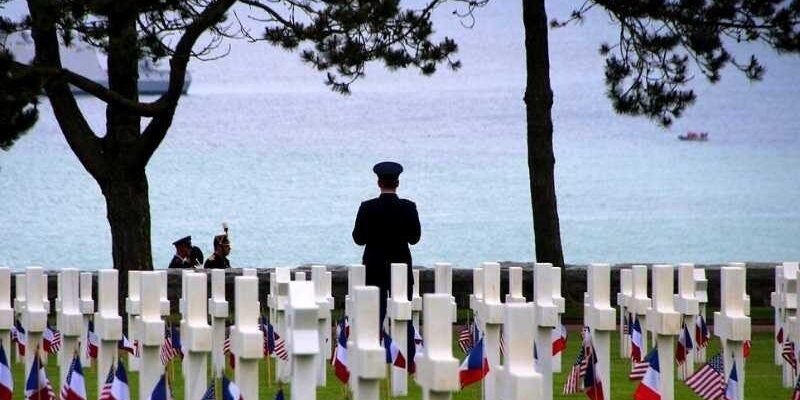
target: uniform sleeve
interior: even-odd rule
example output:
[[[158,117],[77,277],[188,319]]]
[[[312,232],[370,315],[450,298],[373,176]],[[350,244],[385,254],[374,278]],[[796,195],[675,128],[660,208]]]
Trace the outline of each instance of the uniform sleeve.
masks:
[[[407,234],[407,240],[409,244],[414,245],[418,243],[420,239],[421,235],[421,228],[417,209],[415,203],[410,202],[409,213],[409,224]]]
[[[354,227],[352,235],[354,242],[358,245],[366,245],[366,218],[364,208],[364,204],[362,203],[359,208],[356,218]]]

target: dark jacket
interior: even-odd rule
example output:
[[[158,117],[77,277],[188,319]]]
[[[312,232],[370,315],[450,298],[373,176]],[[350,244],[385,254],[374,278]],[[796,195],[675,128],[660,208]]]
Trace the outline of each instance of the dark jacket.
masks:
[[[198,265],[203,265],[203,260],[204,260],[202,251],[198,247],[194,246],[191,250],[191,253],[189,259],[183,259],[176,254],[173,257],[168,267],[169,268],[194,268]]]
[[[212,253],[212,255],[205,261],[204,268],[207,269],[225,269],[230,268],[230,263],[226,256],[217,255],[216,253]]]
[[[401,199],[395,194],[383,193],[378,197],[361,203],[356,219],[352,235],[356,244],[365,246],[362,261],[366,268],[366,284],[377,286],[384,291],[389,291],[391,286],[391,263],[404,263],[408,265],[408,291],[410,295],[413,282],[411,270],[412,265],[412,259],[408,244],[415,245],[420,239],[421,231],[419,218],[415,203],[409,200]]]

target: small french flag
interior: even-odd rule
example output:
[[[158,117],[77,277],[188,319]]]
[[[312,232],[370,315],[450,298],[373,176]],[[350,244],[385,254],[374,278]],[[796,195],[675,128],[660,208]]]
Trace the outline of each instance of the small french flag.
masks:
[[[401,368],[406,368],[406,361],[398,346],[394,343],[391,337],[384,330],[383,335],[383,345],[385,349],[386,353],[386,363],[391,364],[396,367]]]
[[[0,342],[0,400],[11,400],[13,392],[13,379],[8,360],[2,342]]]
[[[727,382],[726,387],[724,398],[726,400],[739,400],[738,379],[735,359]]]
[[[489,366],[484,349],[484,341],[482,337],[472,348],[467,356],[460,366],[459,375],[461,386],[463,388],[468,385],[480,381],[489,371]]]
[[[638,317],[634,317],[633,327],[631,339],[632,348],[631,349],[631,357],[634,362],[638,362],[642,361],[643,341],[642,330],[639,322]]]
[[[558,327],[553,328],[551,333],[552,347],[552,355],[554,356],[562,352],[566,349],[567,345],[567,332],[565,327],[563,324]]]
[[[646,360],[649,364],[647,372],[634,393],[634,400],[661,400],[660,385],[660,371],[658,355],[658,350],[655,349],[649,353]]]

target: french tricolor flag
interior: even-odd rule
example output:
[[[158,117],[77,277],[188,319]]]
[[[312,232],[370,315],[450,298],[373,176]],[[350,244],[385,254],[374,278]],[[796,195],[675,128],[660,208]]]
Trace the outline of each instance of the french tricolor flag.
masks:
[[[334,371],[337,378],[343,383],[347,383],[350,375],[347,362],[347,333],[348,331],[346,319],[342,319],[338,325],[338,332],[335,351],[335,356],[333,361]]]
[[[130,400],[130,391],[126,371],[121,359],[118,359],[117,365],[111,385],[110,394],[112,400]]]
[[[406,361],[398,346],[394,343],[391,337],[384,330],[383,335],[383,345],[385,349],[386,353],[386,363],[391,364],[396,367],[401,368],[406,368]]]
[[[643,339],[642,330],[637,316],[634,319],[631,341],[632,346],[631,351],[631,357],[634,362],[638,362],[642,361]]]
[[[76,353],[70,365],[70,369],[62,386],[60,396],[61,400],[87,400],[87,394],[85,380],[80,362],[79,356]]]
[[[9,365],[8,359],[5,352],[2,342],[0,342],[0,400],[11,400],[13,392],[13,380],[11,371]]]
[[[730,373],[729,378],[727,382],[726,387],[724,398],[726,400],[739,400],[738,380],[735,359]]]
[[[552,350],[552,355],[554,356],[562,352],[566,349],[567,345],[567,332],[565,327],[562,323],[559,327],[555,327],[551,332]]]
[[[682,365],[687,360],[687,356],[692,350],[694,346],[690,335],[688,329],[684,323],[680,336],[679,336],[676,348],[676,352],[675,355],[678,365]]]
[[[227,378],[228,377],[222,376],[222,400],[243,400],[240,388],[234,383]]]
[[[646,361],[650,362],[647,372],[634,393],[634,400],[661,400],[660,387],[660,371],[658,355],[658,350],[655,349],[649,353]]]
[[[472,348],[460,367],[459,374],[460,383],[462,388],[470,384],[480,381],[489,371],[488,359],[486,357],[484,349],[484,341],[482,337]]]

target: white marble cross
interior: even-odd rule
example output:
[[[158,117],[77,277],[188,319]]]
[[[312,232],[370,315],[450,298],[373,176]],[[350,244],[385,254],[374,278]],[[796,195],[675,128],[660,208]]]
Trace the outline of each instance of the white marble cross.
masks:
[[[312,382],[318,381],[318,371],[320,367],[319,359],[323,358],[321,352],[318,325],[320,310],[319,304],[316,300],[314,283],[306,281],[294,281],[289,284],[289,302],[287,332],[287,343],[292,363],[291,389],[293,398],[308,400],[316,400],[316,386]]]
[[[26,306],[26,273],[18,273],[14,275],[15,283],[15,295],[13,303],[13,307],[15,316],[15,319],[22,320],[24,311]],[[15,352],[17,362],[24,364],[26,358],[19,353],[19,346]]]
[[[407,292],[407,265],[400,263],[391,263],[391,291],[389,300],[387,302],[387,316],[391,323],[391,331],[390,335],[393,341],[397,346],[401,354],[408,356],[407,346],[408,324],[411,319],[411,304]],[[392,366],[391,393],[392,397],[399,396],[405,396],[407,393],[407,372],[405,368],[399,368]]]
[[[550,389],[546,379],[542,379],[545,373],[539,373],[534,367],[534,325],[538,326],[541,331],[540,319],[538,313],[541,308],[547,315],[543,318],[555,320],[552,305],[552,299],[548,289],[547,297],[551,299],[550,304],[542,306],[532,303],[513,303],[505,306],[504,321],[503,327],[507,350],[502,371],[502,379],[498,380],[498,384],[502,387],[502,396],[497,397],[507,400],[552,399],[552,371],[550,371]],[[544,350],[550,347],[545,345],[550,342],[550,331],[547,331],[547,339],[543,344],[540,340],[541,334],[537,335],[537,346],[541,349],[538,353],[540,359],[538,365],[542,366],[543,354],[547,360],[551,352]],[[537,269],[544,264],[537,264],[534,268]],[[540,297],[535,294],[537,301]],[[545,268],[550,268],[547,263]]]
[[[171,313],[171,306],[170,301],[168,297],[168,272],[165,270],[157,271],[159,275],[159,285],[160,289],[159,300],[160,313],[162,317],[168,317]]]
[[[483,267],[477,267],[472,269],[473,277],[472,281],[473,287],[472,294],[469,295],[469,306],[473,313],[475,322],[483,329],[480,315],[483,299],[483,280],[484,274]]]
[[[42,334],[46,327],[47,323],[47,312],[44,307],[41,281],[44,271],[42,267],[27,267],[25,275],[25,287],[26,305],[23,314],[22,324],[27,332],[27,350],[25,356],[25,371],[29,371],[37,349],[41,351]]]
[[[258,361],[263,357],[263,333],[258,324],[260,309],[258,303],[254,304],[254,299],[258,299],[258,278],[251,276],[237,276],[234,281],[235,289],[235,324],[230,334],[232,351],[236,358],[235,380],[240,389],[244,399],[258,399],[259,371]],[[313,374],[309,382],[313,382]]]
[[[147,399],[164,371],[160,357],[160,349],[164,341],[165,323],[162,319],[161,298],[161,286],[162,276],[160,272],[146,271],[139,274],[141,293],[140,313],[137,336],[139,340],[141,365],[139,376],[138,394],[140,399]],[[98,379],[104,380],[105,373],[98,373]]]
[[[128,271],[128,296],[125,303],[128,325],[128,339],[133,343],[136,339],[136,325],[140,319],[141,309],[141,279],[140,277],[141,271]],[[128,367],[130,371],[139,371],[139,358],[128,356]]]
[[[483,280],[482,299],[479,310],[480,322],[485,325],[483,329],[485,350],[490,370],[484,378],[484,399],[491,400],[499,398],[501,387],[498,382],[498,375],[495,371],[500,367],[500,354],[499,350],[500,338],[504,315],[504,306],[500,300],[500,263],[486,262],[482,264]]]
[[[617,302],[619,310],[620,351],[620,357],[625,358],[630,358],[630,332],[625,335],[625,331],[629,329],[631,325],[631,321],[628,320],[629,314],[628,304],[630,299],[632,298],[632,271],[629,269],[620,269],[620,291],[617,295]]]
[[[674,396],[674,361],[675,356],[674,345],[675,337],[679,334],[681,326],[681,315],[675,311],[674,300],[674,269],[672,265],[653,265],[652,270],[653,300],[652,307],[648,310],[647,319],[647,328],[653,335],[655,344],[658,350],[660,373],[660,392],[662,400],[672,400]]]
[[[744,302],[746,271],[742,266],[731,266],[721,268],[721,310],[714,313],[714,334],[719,337],[722,342],[725,368],[725,375],[726,382],[732,368],[734,360],[737,366],[739,400],[744,400],[744,389],[745,373],[743,353],[743,342],[751,339],[751,319],[745,315],[745,306]]]
[[[452,265],[448,263],[435,263],[435,293],[440,294],[445,294],[450,296],[450,309],[449,313],[451,316],[451,323],[455,323],[457,319],[457,307],[455,299],[452,295]]]
[[[11,356],[10,332],[14,324],[14,311],[11,305],[11,278],[10,269],[6,267],[0,267],[0,339],[9,357]]]
[[[706,278],[705,269],[695,268],[694,271],[695,298],[699,304],[699,315],[705,320],[707,315],[706,308],[708,301],[707,287],[708,283]],[[706,347],[700,348],[696,352],[696,356],[695,363],[705,363],[706,359]]]
[[[422,311],[422,297],[420,297],[420,281],[419,270],[412,270],[413,281],[411,302],[412,322],[415,329],[419,329],[420,323],[420,315]]]
[[[212,361],[213,369],[217,377],[222,376],[225,366],[225,356],[223,350],[223,346],[226,334],[226,320],[229,314],[229,305],[226,299],[225,286],[226,274],[225,270],[219,269],[210,269],[211,283],[211,296],[208,300],[208,313],[211,320],[212,338]]]
[[[521,267],[508,267],[509,292],[505,298],[505,304],[514,303],[525,303],[526,299],[523,294],[522,288],[523,284],[522,269]]]
[[[292,280],[292,270],[288,267],[275,267],[275,283],[278,290],[275,296],[275,320],[272,326],[281,338],[286,338],[286,310],[289,303],[289,284]],[[275,364],[275,378],[281,382],[288,383],[291,372],[289,362],[277,357]]]
[[[379,291],[377,287],[369,286],[356,286],[349,292],[352,297],[351,332],[351,340],[348,344],[348,366],[350,373],[350,385],[352,389],[354,400],[378,400],[380,396],[380,382],[386,377],[385,356],[385,351],[379,344]]]
[[[118,311],[119,296],[118,291],[118,271],[114,269],[105,269],[98,271],[98,299],[97,310],[94,316],[95,332],[99,340],[97,363],[97,371],[108,371],[117,357],[118,347],[118,342],[122,336],[122,320]],[[106,373],[97,373],[97,384],[99,394],[105,381]]]
[[[610,363],[610,333],[616,329],[616,310],[610,306],[610,266],[606,264],[591,264],[587,269],[589,300],[588,315],[585,317],[591,330],[597,361],[604,397],[610,399],[611,386],[610,381],[611,372]]]
[[[89,272],[80,272],[79,299],[79,310],[83,317],[81,330],[80,351],[81,363],[87,367],[91,365],[91,360],[88,355],[87,347],[88,326],[90,320],[93,316],[95,311],[95,304],[92,293],[93,285],[93,274]]]
[[[796,321],[798,296],[797,295],[797,285],[798,263],[783,263],[782,267],[780,270],[782,275],[780,280],[783,286],[780,298],[782,309],[783,326],[789,326],[788,321],[791,319]],[[783,387],[792,388],[796,381],[794,370],[785,362],[782,363],[783,377]],[[798,345],[798,335],[793,334],[791,339]],[[784,328],[784,336],[789,335],[790,331]],[[774,340],[773,343],[777,344]]]
[[[651,300],[648,296],[648,291],[647,266],[643,265],[635,265],[631,267],[632,275],[632,283],[633,297],[629,302],[628,306],[633,315],[633,318],[638,318],[641,328],[647,327],[647,311],[651,306]],[[642,328],[642,344],[643,348],[641,349],[642,357],[647,353],[649,348],[648,343],[648,331]]]
[[[365,286],[365,269],[364,265],[358,264],[350,264],[348,267],[348,289],[347,294],[345,297],[345,314],[352,323],[352,320],[354,315],[353,310],[354,310],[353,299],[354,288],[358,286]]]
[[[272,326],[280,337],[286,337],[286,312],[288,303],[289,289],[289,284],[291,281],[291,269],[287,267],[277,267],[275,270],[275,277],[277,290],[276,297],[276,307],[275,314],[276,318]],[[290,363],[278,357],[276,360],[276,379],[281,382],[288,383],[290,376]]]
[[[782,291],[784,290],[784,286],[782,282],[784,264],[774,266],[774,280],[775,290],[770,295],[770,305],[772,306],[774,314],[774,337],[777,337],[779,331],[782,327],[786,329],[786,323],[783,312],[784,306],[782,299]],[[780,367],[783,363],[781,354],[782,352],[782,344],[774,342],[774,364]],[[786,333],[784,329],[784,334]]]
[[[783,263],[781,282],[783,285],[783,290],[781,290],[781,300],[783,304],[783,320],[786,321],[792,320],[797,321],[797,277],[798,267],[797,263]],[[790,367],[788,363],[783,363],[783,387],[793,387],[796,381],[794,370]],[[798,342],[798,334],[793,334],[791,338],[797,345]],[[784,337],[788,336],[790,331],[784,330]]]
[[[691,342],[696,348],[695,325],[696,318],[699,314],[699,303],[695,296],[694,268],[694,264],[686,263],[678,265],[678,293],[675,297],[675,308],[682,316],[682,323],[686,328]],[[680,380],[684,380],[693,374],[694,368],[694,357],[695,351],[691,348],[686,356],[686,360],[680,367],[678,371],[678,376]]]
[[[553,378],[552,333],[554,328],[559,327],[558,318],[558,307],[553,301],[553,293],[551,288],[553,277],[552,265],[548,263],[535,263],[534,268],[534,282],[535,318],[534,322],[536,326],[536,337],[538,360],[536,367],[540,374],[541,386],[538,390],[544,400],[551,400],[553,396]],[[519,349],[523,354],[518,357],[516,347],[510,347],[508,352],[512,358],[517,358],[512,363],[523,359],[527,360],[533,355],[533,349],[526,346]],[[506,332],[519,332],[519,336],[527,335],[526,329],[520,326],[518,321],[511,327],[506,326]],[[512,312],[510,308],[507,313],[505,323],[509,324],[509,318],[521,318],[519,308]],[[524,382],[533,382],[530,378]],[[521,397],[509,397],[515,399],[521,399]],[[529,328],[531,335],[534,329]],[[516,341],[517,346],[523,344]]]
[[[317,327],[318,347],[322,353],[317,358],[316,378],[318,387],[322,387],[326,386],[327,367],[326,356],[324,349],[330,344],[328,339],[331,329],[331,312],[334,306],[333,299],[330,294],[326,289],[326,274],[328,273],[325,266],[319,265],[311,265],[311,278],[312,286],[318,311],[317,320]]]
[[[562,325],[561,315],[565,314],[565,300],[561,292],[561,287],[562,275],[560,267],[551,267],[551,277],[550,281],[553,294],[553,302],[557,308],[558,312],[558,318],[557,327]],[[562,352],[553,357],[553,373],[560,373],[562,368]]]
[[[60,382],[63,382],[68,372],[73,356],[74,352],[78,350],[78,343],[83,330],[82,326],[83,318],[80,308],[79,295],[79,281],[80,277],[78,269],[66,268],[59,273],[58,286],[58,302],[61,306],[57,316],[57,324],[62,336],[62,351],[60,351],[58,357],[60,372]]]
[[[452,325],[450,321],[440,316],[451,313],[451,295],[442,293],[423,295],[423,315],[425,323],[423,327],[423,337],[425,341],[425,351],[421,355],[418,363],[417,382],[422,388],[423,400],[450,400],[452,392],[459,390],[459,361],[452,356]]]
[[[207,309],[208,298],[207,293],[206,274],[191,272],[185,275],[185,312],[181,328],[183,333],[182,344],[184,353],[183,374],[185,378],[184,383],[184,400],[194,400],[202,398],[207,388],[207,363],[208,355],[212,349],[212,327],[208,324]]]

